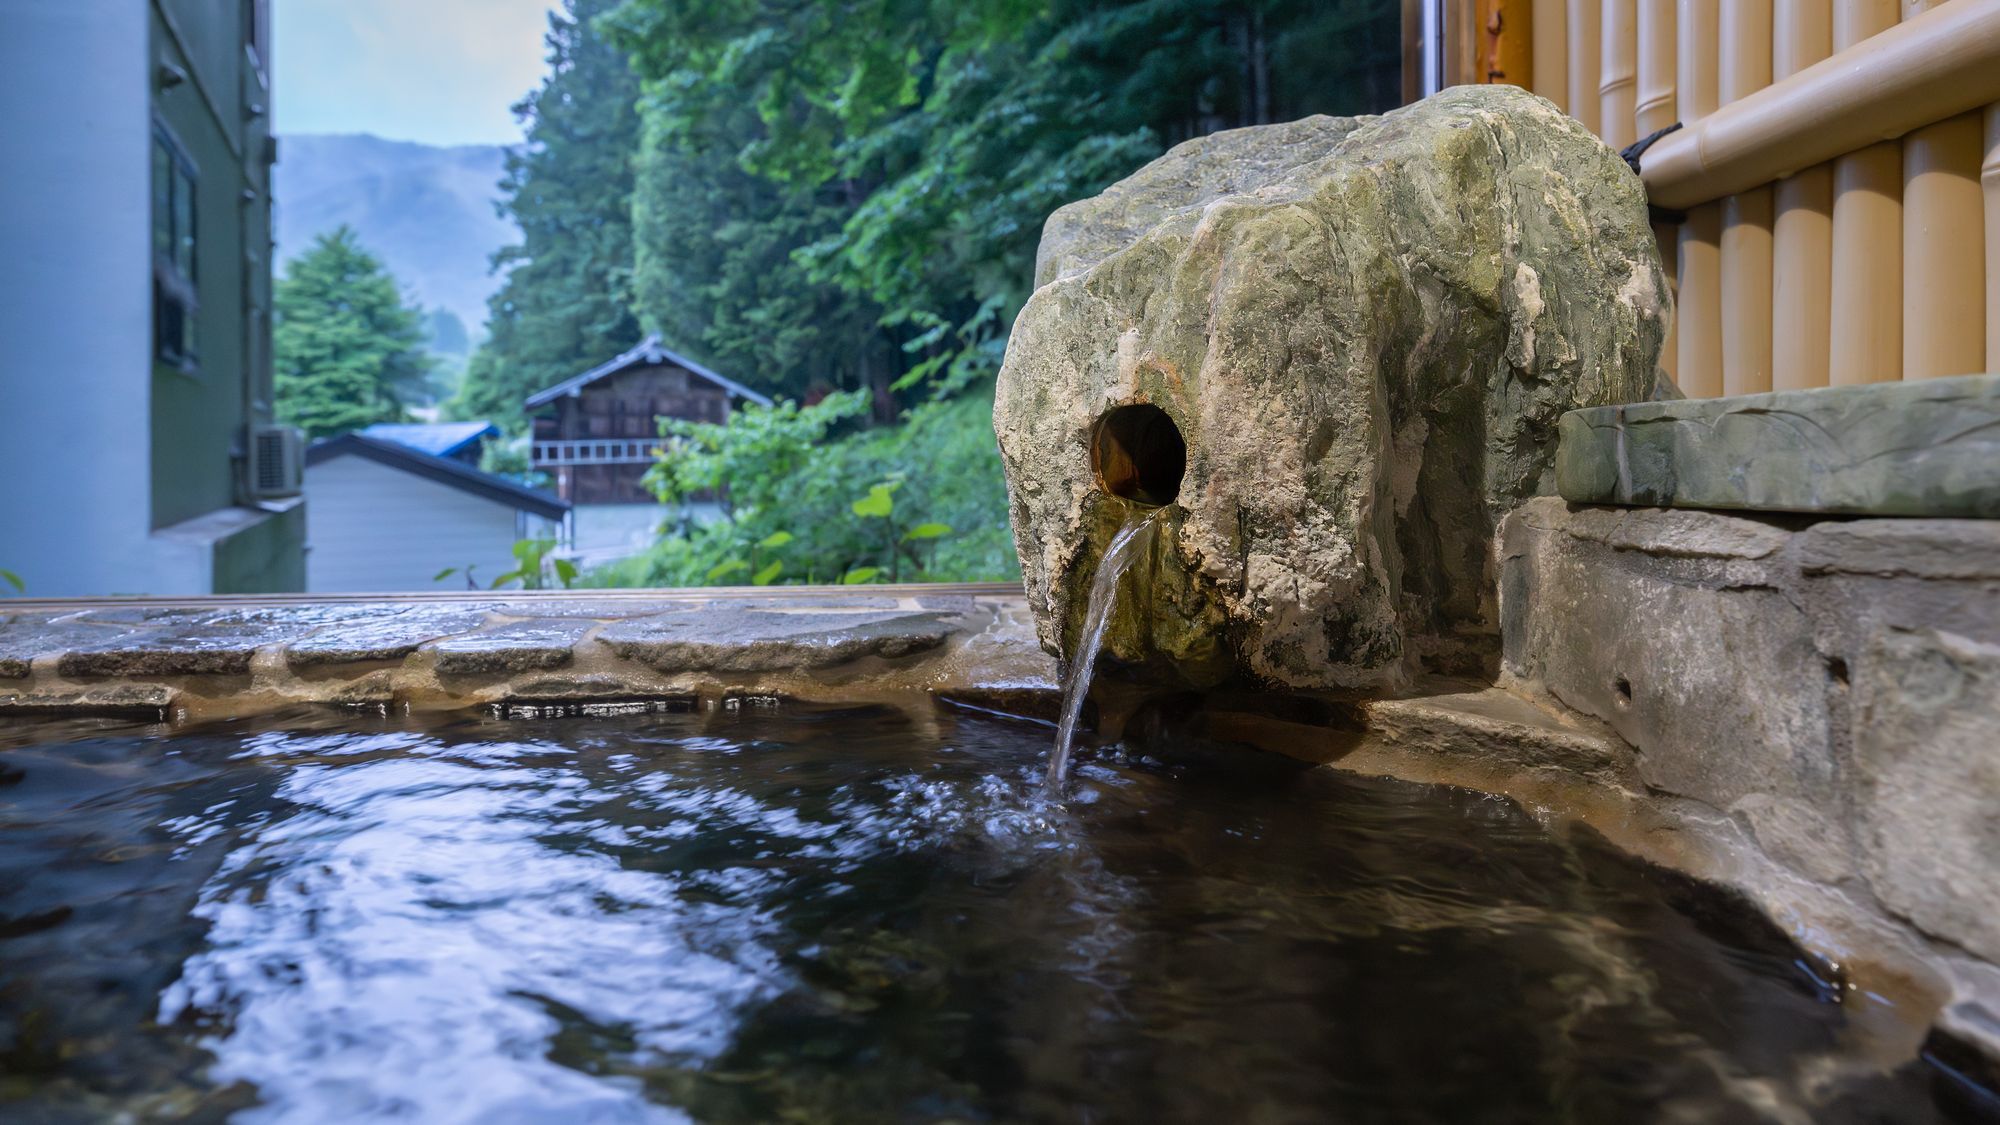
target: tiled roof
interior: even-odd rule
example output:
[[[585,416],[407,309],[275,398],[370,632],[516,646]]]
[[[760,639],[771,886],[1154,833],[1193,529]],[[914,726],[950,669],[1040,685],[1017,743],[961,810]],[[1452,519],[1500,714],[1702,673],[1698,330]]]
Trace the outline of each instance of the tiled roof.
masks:
[[[771,405],[771,399],[665,347],[656,332],[647,336],[638,346],[607,362],[535,394],[526,400],[525,407],[530,410],[547,404],[563,396],[577,393],[589,383],[635,366],[669,363],[679,366],[724,388],[730,395],[766,406]]]

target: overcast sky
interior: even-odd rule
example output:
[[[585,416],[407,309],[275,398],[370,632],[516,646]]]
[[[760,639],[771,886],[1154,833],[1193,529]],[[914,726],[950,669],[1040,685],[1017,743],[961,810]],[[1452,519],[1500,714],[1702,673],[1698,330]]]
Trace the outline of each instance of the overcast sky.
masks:
[[[511,143],[522,138],[508,107],[538,85],[545,69],[543,38],[553,0],[273,0],[275,123],[280,134],[368,132],[386,137],[434,144]]]

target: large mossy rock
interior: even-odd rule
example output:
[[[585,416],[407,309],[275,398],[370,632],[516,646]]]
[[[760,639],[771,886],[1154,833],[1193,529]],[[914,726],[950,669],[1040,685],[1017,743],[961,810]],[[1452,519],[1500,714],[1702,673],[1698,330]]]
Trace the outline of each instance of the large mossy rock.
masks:
[[[1564,410],[1650,398],[1670,304],[1640,182],[1613,151],[1545,101],[1510,86],[1456,88],[1380,118],[1320,118],[1218,134],[1183,144],[1098,196],[1059,209],[1045,227],[1035,292],[1018,317],[1000,376],[995,415],[1025,579],[1043,644],[1060,655],[1073,652],[1098,559],[1138,498],[1172,493],[1173,436],[1156,425],[1100,434],[1101,418],[1141,402],[1163,409],[1185,443],[1185,471],[1154,548],[1129,574],[1105,650],[1124,661],[1168,664],[1194,683],[1243,678],[1298,688],[1387,689],[1420,669],[1470,670],[1488,663],[1497,629],[1491,534],[1499,518],[1525,497],[1550,491],[1558,419]]]

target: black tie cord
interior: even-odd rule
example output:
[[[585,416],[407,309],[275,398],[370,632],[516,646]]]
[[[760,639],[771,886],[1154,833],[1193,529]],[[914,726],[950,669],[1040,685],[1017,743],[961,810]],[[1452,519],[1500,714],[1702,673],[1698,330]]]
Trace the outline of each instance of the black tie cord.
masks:
[[[1636,175],[1641,174],[1641,160],[1646,151],[1660,139],[1682,128],[1684,123],[1676,122],[1640,139],[1622,150],[1620,156]],[[1685,221],[1687,217],[1685,211],[1672,211],[1649,205],[1649,220],[1655,224],[1677,225]]]

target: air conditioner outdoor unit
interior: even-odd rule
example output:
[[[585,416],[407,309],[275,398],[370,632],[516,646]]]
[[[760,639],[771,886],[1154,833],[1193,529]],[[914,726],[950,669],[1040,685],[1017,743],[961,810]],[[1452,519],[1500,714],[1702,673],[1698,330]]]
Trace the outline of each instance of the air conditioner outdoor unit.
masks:
[[[251,428],[249,482],[252,499],[261,500],[296,496],[302,491],[305,441],[304,433],[296,427],[277,425],[258,425]]]

